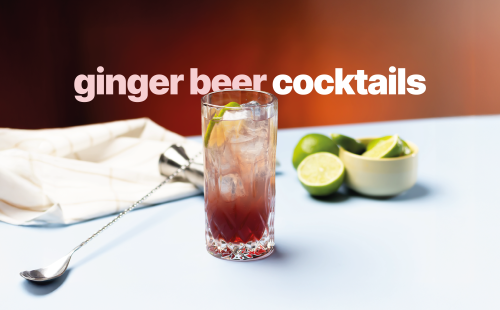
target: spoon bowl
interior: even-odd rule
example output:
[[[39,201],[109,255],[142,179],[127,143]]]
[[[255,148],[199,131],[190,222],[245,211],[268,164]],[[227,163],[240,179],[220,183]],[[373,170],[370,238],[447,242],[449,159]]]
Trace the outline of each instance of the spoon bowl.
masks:
[[[68,266],[72,256],[76,250],[80,248],[79,246],[74,249],[69,253],[63,257],[59,259],[50,265],[39,269],[23,271],[20,273],[21,277],[31,281],[40,282],[51,280],[56,278],[62,275],[66,270]]]

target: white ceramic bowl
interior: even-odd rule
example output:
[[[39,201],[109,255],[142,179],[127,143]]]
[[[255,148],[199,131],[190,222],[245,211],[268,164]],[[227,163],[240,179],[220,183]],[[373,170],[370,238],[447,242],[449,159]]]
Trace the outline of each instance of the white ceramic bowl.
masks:
[[[346,185],[353,190],[363,195],[380,197],[397,195],[411,188],[416,182],[417,177],[418,147],[410,141],[405,140],[412,151],[412,154],[400,157],[381,159],[371,159],[354,154],[340,148],[339,156],[346,168]],[[370,138],[359,138],[357,140],[366,145],[376,137]]]

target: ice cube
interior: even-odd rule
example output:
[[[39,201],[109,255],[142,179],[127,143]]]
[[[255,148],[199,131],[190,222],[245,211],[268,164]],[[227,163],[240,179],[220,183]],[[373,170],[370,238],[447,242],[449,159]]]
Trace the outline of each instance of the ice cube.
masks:
[[[236,200],[236,198],[240,197],[245,196],[245,191],[242,180],[240,176],[236,174],[229,174],[220,177],[219,181],[220,195],[224,201],[229,202]]]
[[[243,107],[251,107],[260,106],[260,104],[256,101],[251,101],[247,103],[244,103],[240,106]]]
[[[219,173],[222,175],[229,175],[229,174],[237,172],[237,168],[234,163],[235,157],[235,156],[232,152],[231,147],[226,143],[225,142],[225,146],[223,150],[222,150],[217,154],[218,156]]]
[[[223,120],[240,120],[250,118],[252,117],[252,113],[250,110],[246,110],[242,109],[240,110],[227,110],[225,111],[223,116]]]
[[[258,137],[259,139],[263,139],[267,138],[268,133],[269,129],[269,122],[268,120],[264,120],[258,121],[253,120],[251,121],[245,121],[242,127],[248,135],[255,137]]]
[[[260,120],[261,118],[261,108],[260,104],[256,101],[250,101],[250,102],[242,104],[241,107],[245,108],[249,109],[248,110],[251,114],[251,118],[254,120]]]

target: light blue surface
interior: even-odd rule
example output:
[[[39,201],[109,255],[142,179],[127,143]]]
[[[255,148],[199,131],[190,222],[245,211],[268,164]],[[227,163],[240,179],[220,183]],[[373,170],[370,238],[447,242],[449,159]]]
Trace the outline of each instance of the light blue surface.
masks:
[[[22,270],[44,266],[63,255],[107,222],[110,217],[59,228],[17,227],[0,222],[0,309],[6,309],[165,309],[417,309],[500,309],[500,115],[433,119],[281,130],[278,135],[278,156],[282,165],[277,176],[276,219],[276,252],[265,260],[247,263],[225,262],[212,257],[205,251],[203,197],[199,196],[135,211],[76,253],[66,276],[47,285],[36,285],[22,279],[18,274]],[[356,137],[379,136],[397,133],[420,147],[418,184],[403,195],[387,200],[369,199],[344,192],[325,200],[316,200],[308,195],[298,181],[291,163],[292,150],[302,135],[312,132],[325,133],[337,132]]]

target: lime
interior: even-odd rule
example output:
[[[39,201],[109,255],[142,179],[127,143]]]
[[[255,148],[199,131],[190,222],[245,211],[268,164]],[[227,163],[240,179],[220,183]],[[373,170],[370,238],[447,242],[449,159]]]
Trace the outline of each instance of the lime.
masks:
[[[298,167],[298,176],[299,180],[303,186],[311,195],[320,196],[330,195],[339,189],[343,182],[345,174],[345,167],[341,160],[334,154],[327,152],[319,152],[308,156],[302,161]]]
[[[401,140],[403,144],[403,148],[401,153],[400,156],[404,156],[409,155],[413,152],[412,151],[408,144],[405,141],[401,139]]]
[[[376,159],[384,158],[399,157],[403,149],[403,144],[401,140],[398,135],[392,135],[389,139],[381,141],[368,151],[362,154],[363,157],[373,158]]]
[[[240,105],[236,102],[231,102],[227,104],[226,104],[224,108],[219,112],[218,116],[222,118],[226,110],[229,110],[226,107],[240,107]]]
[[[225,122],[215,122],[216,124],[210,134],[210,140],[209,138],[207,148],[217,147],[221,147],[225,141],[226,140],[226,136],[228,132],[224,123],[227,123]]]
[[[324,135],[320,134],[308,134],[301,138],[301,139],[296,146],[293,153],[292,162],[296,170],[302,160],[309,155],[319,152],[328,152],[337,155],[339,154],[339,149],[337,145],[328,137]]]
[[[385,141],[392,137],[392,136],[388,135],[390,136],[385,136],[378,138],[374,139],[368,143],[367,147],[367,151],[371,150],[372,149],[378,144],[383,141]]]
[[[349,152],[359,155],[363,153],[366,149],[365,145],[350,137],[344,135],[332,133],[331,136],[332,139],[335,143],[343,148]]]
[[[204,141],[205,147],[207,147],[209,142],[212,131],[216,123],[220,122],[226,110],[228,110],[227,108],[223,108],[219,113],[216,113],[209,123],[205,134]],[[226,103],[225,107],[239,107],[241,106],[237,103],[235,102],[231,102],[227,104]]]
[[[366,149],[368,151],[370,150],[378,144],[383,141],[385,141],[391,138],[393,136],[383,136],[385,137],[378,138],[371,141],[370,142],[367,146]],[[401,140],[403,144],[403,148],[401,154],[398,156],[403,156],[408,155],[412,153],[412,151],[408,144],[402,139]]]

